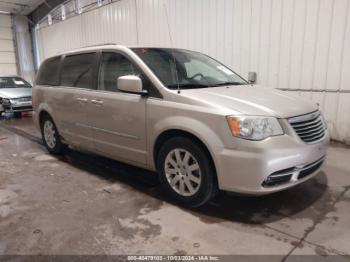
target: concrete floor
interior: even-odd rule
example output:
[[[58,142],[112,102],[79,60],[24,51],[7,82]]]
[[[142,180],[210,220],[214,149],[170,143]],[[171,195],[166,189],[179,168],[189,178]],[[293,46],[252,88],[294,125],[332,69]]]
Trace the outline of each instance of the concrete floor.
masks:
[[[29,116],[18,120],[0,120],[0,254],[259,254],[276,254],[287,260],[294,254],[339,255],[350,255],[350,149],[334,143],[329,150],[329,155],[322,172],[313,179],[299,186],[283,192],[263,197],[240,197],[222,193],[209,204],[199,209],[190,210],[173,205],[160,190],[155,174],[110,160],[70,149],[65,156],[56,158],[49,155],[41,143],[39,134],[35,129]]]

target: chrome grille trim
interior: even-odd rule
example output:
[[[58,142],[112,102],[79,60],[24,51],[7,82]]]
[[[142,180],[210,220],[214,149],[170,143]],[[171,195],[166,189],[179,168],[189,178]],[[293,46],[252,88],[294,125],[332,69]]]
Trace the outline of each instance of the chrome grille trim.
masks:
[[[306,128],[293,128],[299,132],[309,133],[316,129],[320,129],[323,128],[323,124],[321,123],[318,124],[318,125]]]
[[[301,140],[305,142],[306,143],[315,143],[321,141],[325,136],[325,131],[326,127],[320,112],[316,111],[309,114],[304,115],[290,118],[288,120],[289,124],[293,127],[294,130]]]
[[[293,120],[294,121],[290,123],[293,123],[296,128],[308,126],[310,126],[314,125],[318,123],[317,118],[311,121],[304,121],[294,122],[296,121],[294,117]]]
[[[312,129],[317,128],[323,125],[321,124],[323,123],[317,122],[315,124],[304,126],[306,125],[302,126],[298,127],[299,126],[293,125],[296,130],[301,131]]]
[[[303,136],[305,133],[305,135],[316,132],[316,131],[320,131],[323,130],[324,126],[323,128],[323,125],[321,125],[317,127],[317,130],[316,128],[314,129],[309,130],[311,129],[307,129],[307,131],[302,131],[298,130],[298,132],[303,132]]]

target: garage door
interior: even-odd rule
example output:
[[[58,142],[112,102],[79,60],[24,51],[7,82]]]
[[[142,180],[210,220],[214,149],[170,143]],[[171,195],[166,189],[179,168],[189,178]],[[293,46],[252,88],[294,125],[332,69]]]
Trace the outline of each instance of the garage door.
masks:
[[[11,25],[11,19],[10,15],[5,15],[1,14],[0,17],[0,75],[5,75],[9,74],[16,75],[17,73],[16,61],[14,43],[12,30]]]

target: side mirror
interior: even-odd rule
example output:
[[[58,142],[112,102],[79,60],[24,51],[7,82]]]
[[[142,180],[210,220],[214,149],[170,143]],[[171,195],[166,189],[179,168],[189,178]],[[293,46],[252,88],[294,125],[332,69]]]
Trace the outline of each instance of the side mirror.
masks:
[[[118,77],[117,82],[117,88],[121,91],[125,92],[138,94],[142,95],[146,95],[148,91],[144,90],[143,89],[142,85],[142,81],[138,76],[132,75],[128,75],[124,76]]]
[[[251,84],[255,84],[255,83],[257,79],[257,73],[255,72],[248,72],[248,82]]]

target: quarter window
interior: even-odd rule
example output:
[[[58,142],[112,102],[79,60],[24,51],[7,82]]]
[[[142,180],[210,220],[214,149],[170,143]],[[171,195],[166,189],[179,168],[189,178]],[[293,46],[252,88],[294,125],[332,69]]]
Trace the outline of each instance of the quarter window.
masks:
[[[65,57],[63,64],[61,75],[61,86],[77,87],[82,88],[93,89],[93,71],[94,65],[96,58],[96,54],[94,53],[85,54],[73,55]]]
[[[102,90],[118,92],[117,85],[117,79],[122,76],[129,75],[136,75],[142,77],[140,71],[124,56],[120,54],[116,53],[103,53],[102,56],[100,68],[99,73],[99,89]]]
[[[36,84],[39,85],[47,85],[54,86],[59,84],[59,68],[61,60],[61,57],[55,57],[47,60],[42,64],[38,73],[36,80]]]

